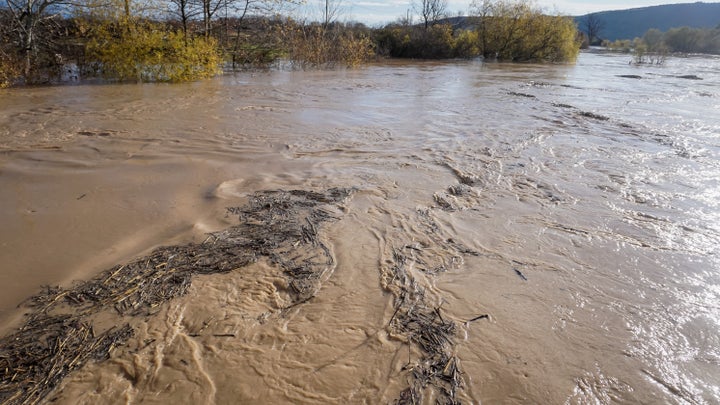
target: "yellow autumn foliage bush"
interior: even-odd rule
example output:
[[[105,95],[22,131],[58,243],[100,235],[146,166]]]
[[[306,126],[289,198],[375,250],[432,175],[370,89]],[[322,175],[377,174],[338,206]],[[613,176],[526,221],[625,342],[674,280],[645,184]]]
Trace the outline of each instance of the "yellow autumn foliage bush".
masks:
[[[186,37],[182,32],[170,30],[161,24],[133,19],[124,18],[95,26],[93,36],[87,44],[87,59],[94,62],[96,70],[105,77],[124,81],[161,82],[179,82],[196,80],[213,76],[219,73],[222,60],[215,39],[203,37]]]
[[[463,19],[454,26],[449,23],[435,24],[428,27],[413,25],[390,25],[377,31],[376,36],[379,53],[395,57],[426,58],[473,58],[481,55],[486,59],[519,62],[570,62],[575,60],[579,52],[580,45],[575,24],[571,17],[546,14],[529,0],[477,0],[472,3],[472,15]]]
[[[374,45],[372,39],[365,35],[358,35],[351,32],[340,37],[341,60],[348,66],[358,66],[369,60],[375,56]]]
[[[374,44],[371,38],[363,32],[357,32],[338,25],[328,27],[318,24],[303,25],[290,21],[279,28],[278,35],[286,51],[286,56],[295,64],[304,68],[331,67],[341,63],[347,66],[356,66],[371,59],[375,55]]]
[[[561,62],[574,61],[579,53],[580,45],[577,34],[577,27],[571,17],[547,15],[528,0],[487,0],[473,3],[476,15],[479,19],[479,24],[477,29],[483,54],[487,58],[495,58],[499,60],[519,62],[533,61],[540,62]]]
[[[473,30],[454,30],[451,24],[435,24],[427,27],[404,25],[391,25],[377,31],[375,38],[378,44],[378,50],[381,54],[394,57],[432,59],[457,58],[472,58],[478,56],[480,51],[478,45],[478,34]]]
[[[8,87],[13,84],[16,79],[21,76],[21,70],[22,72],[20,61],[13,57],[9,54],[0,49],[0,88],[4,88]]]

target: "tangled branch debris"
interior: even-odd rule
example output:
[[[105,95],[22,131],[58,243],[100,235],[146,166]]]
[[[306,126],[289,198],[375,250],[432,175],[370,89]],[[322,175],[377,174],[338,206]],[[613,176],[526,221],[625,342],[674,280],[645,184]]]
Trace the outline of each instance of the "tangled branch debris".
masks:
[[[454,353],[456,326],[455,321],[442,317],[441,308],[429,305],[425,288],[416,280],[417,271],[429,276],[435,275],[461,263],[465,255],[477,256],[481,254],[465,246],[451,238],[443,237],[441,231],[427,210],[417,210],[418,222],[424,226],[427,238],[425,243],[415,243],[393,248],[392,258],[383,270],[384,288],[394,294],[394,304],[395,310],[389,322],[388,328],[394,333],[404,335],[409,341],[420,349],[421,355],[417,362],[406,366],[409,386],[401,392],[396,404],[400,405],[426,403],[422,394],[432,391],[437,404],[460,404],[458,394],[463,385],[463,381],[457,357]]]
[[[402,250],[396,249],[393,255],[394,263],[391,269],[393,276],[393,285],[396,289],[395,304],[396,311],[390,321],[390,328],[407,336],[409,341],[421,348],[422,354],[418,363],[409,367],[409,387],[402,391],[397,403],[399,405],[423,403],[423,392],[427,387],[436,390],[437,404],[458,404],[457,393],[463,383],[458,366],[456,357],[453,353],[454,339],[456,328],[455,322],[443,318],[439,308],[434,308],[427,305],[424,290],[410,273],[407,266],[411,260]]]
[[[203,243],[158,248],[146,257],[112,268],[89,280],[68,288],[49,288],[27,301],[28,313],[24,325],[14,332],[0,339],[0,404],[36,404],[44,398],[72,371],[81,367],[88,361],[106,359],[113,348],[126,342],[134,333],[126,317],[152,314],[158,306],[187,292],[194,275],[224,273],[239,269],[265,257],[281,268],[288,279],[292,296],[291,306],[307,301],[317,293],[325,273],[334,262],[328,247],[319,239],[318,230],[323,223],[338,219],[339,207],[353,190],[334,188],[321,193],[301,190],[259,192],[252,196],[246,206],[227,209],[231,213],[239,216],[240,224],[213,234]],[[97,332],[93,319],[98,314],[114,311],[125,320],[124,325]]]

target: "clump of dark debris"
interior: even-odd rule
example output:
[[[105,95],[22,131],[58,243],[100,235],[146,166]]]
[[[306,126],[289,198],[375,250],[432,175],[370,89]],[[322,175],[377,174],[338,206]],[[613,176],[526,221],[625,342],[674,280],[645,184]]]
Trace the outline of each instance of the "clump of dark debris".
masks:
[[[451,238],[445,237],[427,211],[418,210],[418,222],[423,225],[428,240],[423,243],[415,243],[393,248],[392,258],[384,268],[385,289],[394,294],[394,312],[387,326],[394,333],[404,335],[410,343],[417,346],[421,353],[420,358],[405,367],[409,386],[401,392],[396,404],[400,405],[425,403],[423,396],[428,390],[432,392],[437,404],[460,404],[458,395],[463,385],[463,380],[458,359],[454,353],[455,337],[457,326],[453,320],[443,316],[441,306],[430,305],[424,287],[417,282],[412,271],[419,271],[430,276],[443,272],[462,263],[462,256],[479,256],[481,253],[467,247]],[[468,191],[462,186],[455,191],[459,193]],[[487,314],[473,319],[468,322],[484,319]]]
[[[609,117],[594,113],[592,112],[582,111],[578,113],[578,115],[589,118],[601,121],[607,121],[610,119]]]
[[[323,275],[334,262],[328,247],[319,239],[318,230],[326,222],[338,219],[340,205],[354,190],[334,188],[323,192],[301,191],[265,191],[254,194],[246,206],[229,208],[228,212],[238,216],[241,224],[210,235],[204,243],[162,247],[147,256],[126,264],[114,267],[88,281],[78,283],[70,288],[49,288],[26,302],[28,312],[23,327],[0,339],[0,404],[34,404],[46,397],[70,372],[83,366],[87,361],[106,359],[113,348],[126,342],[134,332],[128,323],[102,331],[97,331],[92,318],[98,314],[113,310],[121,317],[150,315],[160,305],[187,292],[194,275],[223,273],[240,269],[264,257],[283,269],[291,288],[293,306],[311,299],[318,291]]]
[[[441,404],[458,404],[457,393],[463,383],[458,366],[457,359],[453,352],[456,324],[452,320],[443,318],[439,307],[427,306],[424,290],[408,272],[406,267],[412,260],[402,250],[396,249],[393,254],[394,263],[391,270],[397,293],[395,297],[395,311],[389,323],[389,327],[406,335],[410,341],[421,349],[422,355],[417,364],[405,366],[409,371],[408,377],[409,387],[402,391],[396,404],[423,404],[423,391],[430,387],[437,392],[437,402]]]

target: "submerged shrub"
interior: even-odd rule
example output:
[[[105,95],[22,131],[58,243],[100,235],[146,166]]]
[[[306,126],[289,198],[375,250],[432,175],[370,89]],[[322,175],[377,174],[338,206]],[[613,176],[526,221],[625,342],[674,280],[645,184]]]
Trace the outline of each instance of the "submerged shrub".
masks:
[[[481,54],[479,38],[479,33],[474,30],[462,30],[456,35],[454,45],[454,52],[455,57],[464,58],[469,58],[476,57]]]
[[[289,21],[278,29],[286,50],[286,56],[294,63],[303,67],[330,67],[339,63],[348,66],[355,66],[369,60],[375,56],[374,44],[370,37],[361,31],[357,31],[339,24],[324,25],[320,24],[303,25]]]
[[[122,19],[116,22],[101,24],[96,27],[93,37],[87,44],[87,59],[95,62],[97,72],[106,77],[122,80],[153,81],[167,81],[174,82],[195,80],[213,76],[219,73],[222,60],[214,39],[203,37],[187,37],[180,31],[169,30],[157,23],[130,19]]]
[[[369,36],[362,34],[356,35],[351,32],[341,36],[339,45],[342,51],[341,60],[348,66],[356,66],[368,61],[375,56],[374,43]]]
[[[532,61],[549,62],[557,62],[574,61],[579,53],[580,43],[577,34],[577,27],[571,17],[545,15],[542,10],[534,6],[531,2],[523,0],[497,0],[475,3],[474,10],[478,19],[478,29],[482,52],[486,58],[496,58],[500,60],[520,62]]]
[[[376,38],[379,51],[386,55],[394,57],[429,58],[470,58],[481,55],[488,59],[494,59],[518,62],[561,62],[574,61],[579,53],[580,44],[575,23],[571,17],[547,15],[527,0],[488,0],[473,2],[472,15],[461,20],[456,29],[450,24],[437,24],[427,27],[407,25],[390,25],[378,31]]]
[[[376,35],[379,52],[387,56],[406,58],[439,59],[450,58],[469,58],[478,56],[479,52],[477,32],[469,30],[454,30],[451,24],[435,24],[426,28],[419,26],[403,26],[391,25],[380,30]]]

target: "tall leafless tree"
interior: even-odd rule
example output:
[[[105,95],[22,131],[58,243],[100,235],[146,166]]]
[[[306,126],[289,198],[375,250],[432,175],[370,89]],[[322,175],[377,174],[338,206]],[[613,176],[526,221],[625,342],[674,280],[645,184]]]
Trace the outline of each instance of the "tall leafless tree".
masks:
[[[581,27],[583,31],[584,31],[588,38],[588,43],[591,45],[595,43],[600,40],[600,35],[602,31],[605,27],[605,23],[596,12],[585,16],[581,21]]]
[[[343,11],[344,4],[343,0],[322,0],[322,22],[324,27],[327,27],[338,20]]]
[[[425,29],[426,29],[433,25],[441,18],[445,15],[448,5],[447,0],[414,0],[413,7],[418,14],[419,14],[423,21]]]
[[[228,2],[233,0],[200,0],[201,4],[203,20],[203,30],[206,37],[209,37],[211,34],[212,25],[212,21],[216,13],[223,8],[228,6]]]
[[[241,32],[243,28],[245,18],[249,15],[253,15],[257,16],[264,15],[270,15],[274,11],[276,7],[282,6],[283,1],[269,0],[236,0],[236,2],[232,3],[233,27],[235,31],[235,39],[231,54],[232,54],[232,62],[233,68],[235,68],[236,62],[235,57],[241,46]],[[294,1],[285,1],[285,3],[294,4]]]
[[[25,59],[24,74],[26,78],[30,77],[33,64],[33,59],[37,56],[39,48],[43,41],[43,39],[39,33],[42,27],[48,24],[52,24],[53,17],[62,11],[68,4],[67,0],[0,0],[0,9],[6,9],[10,17],[10,27],[3,27],[11,32],[16,39],[16,45],[23,54]]]
[[[182,26],[183,33],[187,42],[188,34],[188,23],[202,13],[199,2],[195,0],[169,0],[169,12],[171,16],[178,18]]]

